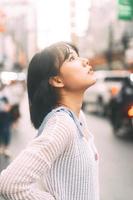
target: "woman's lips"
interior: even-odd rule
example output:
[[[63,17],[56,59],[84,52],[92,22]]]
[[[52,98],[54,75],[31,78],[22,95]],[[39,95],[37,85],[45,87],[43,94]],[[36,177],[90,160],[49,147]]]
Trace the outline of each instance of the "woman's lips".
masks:
[[[89,74],[94,74],[94,71],[93,70],[89,70],[88,73]]]

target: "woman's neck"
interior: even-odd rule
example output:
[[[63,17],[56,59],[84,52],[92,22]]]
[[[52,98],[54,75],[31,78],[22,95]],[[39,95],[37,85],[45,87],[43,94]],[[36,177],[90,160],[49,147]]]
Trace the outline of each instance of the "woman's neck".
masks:
[[[82,105],[83,95],[81,95],[77,94],[77,95],[68,93],[67,94],[63,94],[62,97],[63,98],[59,101],[57,106],[64,106],[68,108],[72,111],[77,115],[78,118],[79,116],[79,115]]]

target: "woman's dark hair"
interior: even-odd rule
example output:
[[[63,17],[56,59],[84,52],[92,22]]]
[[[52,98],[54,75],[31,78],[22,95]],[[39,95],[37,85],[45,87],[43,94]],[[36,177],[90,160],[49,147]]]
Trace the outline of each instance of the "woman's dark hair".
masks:
[[[71,48],[77,52],[78,55],[78,51],[77,49],[74,45],[67,42],[59,42],[54,44],[35,54],[31,60],[29,64],[28,71],[27,82],[28,96],[29,100],[30,116],[32,122],[35,128],[38,129],[42,122],[45,116],[57,105],[59,98],[59,96],[57,90],[50,84],[49,83],[49,78],[58,75],[60,68],[65,60],[69,57],[70,53],[70,48]]]

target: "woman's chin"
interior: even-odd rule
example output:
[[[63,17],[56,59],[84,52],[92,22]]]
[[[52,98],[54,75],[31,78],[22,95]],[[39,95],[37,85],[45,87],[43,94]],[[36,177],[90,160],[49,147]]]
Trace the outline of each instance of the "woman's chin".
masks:
[[[87,88],[91,87],[92,86],[96,83],[96,79],[94,79],[89,83]]]

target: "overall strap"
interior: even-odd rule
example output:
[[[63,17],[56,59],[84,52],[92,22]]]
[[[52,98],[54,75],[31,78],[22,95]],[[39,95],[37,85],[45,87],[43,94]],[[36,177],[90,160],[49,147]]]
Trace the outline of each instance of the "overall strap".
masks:
[[[41,135],[42,132],[47,122],[51,117],[54,113],[58,112],[62,112],[62,111],[66,113],[72,118],[74,122],[77,127],[79,134],[82,138],[83,134],[84,133],[82,133],[79,121],[74,113],[67,108],[62,106],[60,107],[59,107],[55,109],[54,109],[49,113],[48,114],[44,119],[41,125],[38,130],[37,136]]]
[[[47,114],[42,123],[38,130],[36,138],[37,137],[40,135],[42,134],[40,133],[42,133],[45,126],[47,122],[51,117],[54,113],[53,111],[55,110],[53,110]]]
[[[80,123],[76,116],[73,112],[68,109],[63,107],[62,109],[61,107],[61,110],[69,114],[69,115],[73,120],[78,130],[80,136],[82,137],[83,135],[80,125]]]

